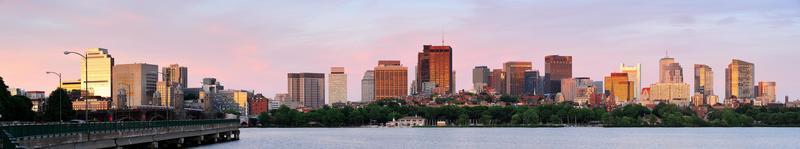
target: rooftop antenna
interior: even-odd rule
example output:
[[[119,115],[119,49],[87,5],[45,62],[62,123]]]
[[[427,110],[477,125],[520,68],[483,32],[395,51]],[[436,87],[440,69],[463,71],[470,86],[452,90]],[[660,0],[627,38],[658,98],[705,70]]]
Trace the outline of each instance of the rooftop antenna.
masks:
[[[443,47],[445,44],[444,36],[444,32],[442,32],[442,37],[441,35],[442,40],[441,41]]]
[[[664,50],[666,51],[666,58],[669,58],[669,50],[668,49]]]

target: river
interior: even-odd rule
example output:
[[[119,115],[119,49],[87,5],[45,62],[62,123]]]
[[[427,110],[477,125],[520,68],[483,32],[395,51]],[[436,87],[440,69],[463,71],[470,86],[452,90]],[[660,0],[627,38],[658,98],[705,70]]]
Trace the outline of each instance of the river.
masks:
[[[671,149],[676,148],[696,148],[709,149],[716,148],[729,149],[734,148],[793,149],[800,148],[800,128],[590,128],[583,127],[579,128],[245,128],[241,129],[241,140],[198,147],[210,149],[246,149],[250,148],[281,149],[331,148],[352,149],[379,149],[454,148],[475,148],[480,149],[491,148],[657,148]]]

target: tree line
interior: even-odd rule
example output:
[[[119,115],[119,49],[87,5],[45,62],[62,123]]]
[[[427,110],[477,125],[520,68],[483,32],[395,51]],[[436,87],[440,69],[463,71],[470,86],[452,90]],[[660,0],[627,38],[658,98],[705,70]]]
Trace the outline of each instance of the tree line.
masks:
[[[75,91],[69,92],[62,88],[58,88],[50,93],[44,104],[46,106],[38,108],[41,110],[38,114],[32,110],[33,106],[32,100],[26,96],[18,95],[11,96],[10,92],[2,77],[0,77],[0,121],[46,121],[50,122],[63,121],[69,121],[75,117],[75,112],[72,107],[71,97],[80,96],[80,91]]]
[[[740,127],[763,126],[800,126],[800,108],[773,108],[745,106],[734,109],[726,109],[716,110],[709,107],[707,114],[698,114],[690,107],[682,107],[672,104],[659,104],[652,109],[636,104],[630,104],[607,111],[603,108],[582,108],[568,102],[556,104],[549,104],[531,107],[527,106],[489,106],[461,107],[452,105],[439,107],[409,106],[403,100],[395,99],[378,101],[362,107],[356,108],[349,107],[337,108],[325,107],[305,113],[284,106],[259,115],[258,119],[264,127],[354,127],[370,125],[380,125],[395,119],[399,119],[406,116],[419,116],[425,118],[428,122],[444,121],[451,126],[527,127],[555,126],[564,126],[568,125],[583,126],[628,127]]]

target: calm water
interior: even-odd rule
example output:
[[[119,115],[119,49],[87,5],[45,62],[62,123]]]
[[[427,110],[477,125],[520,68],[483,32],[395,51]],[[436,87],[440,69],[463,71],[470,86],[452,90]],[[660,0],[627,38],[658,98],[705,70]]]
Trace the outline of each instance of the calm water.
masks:
[[[255,148],[313,148],[340,148],[344,149],[359,148],[371,149],[382,148],[398,149],[421,148],[547,148],[697,148],[724,148],[793,149],[800,148],[800,128],[246,128],[241,130],[241,140],[237,141],[205,146],[199,148],[222,149]]]

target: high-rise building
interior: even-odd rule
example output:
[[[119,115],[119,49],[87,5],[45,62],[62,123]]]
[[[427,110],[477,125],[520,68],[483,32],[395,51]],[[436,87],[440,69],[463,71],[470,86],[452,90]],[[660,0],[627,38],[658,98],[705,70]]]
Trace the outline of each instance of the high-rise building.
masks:
[[[183,101],[183,91],[178,83],[175,82],[159,81],[156,84],[156,91],[154,98],[153,104],[156,105],[171,107],[175,107],[177,109],[182,109]]]
[[[555,94],[561,92],[560,81],[563,79],[568,79],[572,78],[572,56],[549,55],[545,57],[545,79],[547,80],[545,86],[545,94]]]
[[[604,79],[604,86],[605,90],[610,97],[608,98],[613,100],[613,102],[609,101],[605,102],[608,104],[613,104],[618,105],[632,100],[633,94],[634,93],[633,88],[633,82],[629,80],[628,73],[611,73],[610,76],[606,76]]]
[[[375,84],[374,71],[372,70],[367,70],[364,74],[364,75],[361,82],[361,101],[364,102],[368,103],[374,101],[375,93]]]
[[[495,93],[499,93],[503,94],[506,93],[506,75],[504,70],[502,69],[495,69],[491,72],[490,83],[490,87]]]
[[[408,95],[408,68],[401,65],[400,61],[393,61],[381,60],[378,64],[374,69],[375,85],[375,95],[374,100],[381,100],[389,98],[400,98],[404,97]]]
[[[766,105],[770,103],[776,103],[776,97],[777,99],[776,90],[776,83],[774,82],[770,82],[760,81],[758,87],[758,93],[756,94],[760,95],[757,97],[762,104],[762,105]]]
[[[570,101],[578,104],[579,105],[587,105],[590,99],[595,93],[594,81],[587,77],[577,77],[573,79],[563,79],[561,83],[562,91],[562,95],[566,101]]]
[[[491,74],[490,69],[486,66],[476,66],[473,70],[473,88],[477,94],[485,91],[485,89],[489,84],[489,79]]]
[[[629,81],[632,81],[634,85],[633,90],[634,88],[634,99],[638,99],[641,93],[641,88],[642,90],[641,83],[641,64],[637,64],[633,66],[627,66],[621,63],[620,67],[620,71],[624,73],[627,73],[629,77]]]
[[[112,108],[136,108],[143,105],[154,105],[153,96],[156,91],[156,87],[158,80],[158,75],[154,72],[158,71],[158,66],[156,65],[140,63],[134,64],[122,64],[114,66],[113,77]]]
[[[529,95],[543,95],[543,84],[542,79],[538,70],[534,70],[532,71],[527,71],[525,72],[524,83],[524,93],[522,94]]]
[[[733,59],[726,70],[726,82],[725,86],[726,90],[726,95],[725,99],[751,99],[755,98],[755,68],[753,63],[748,62],[736,59]]]
[[[86,62],[81,61],[81,66],[82,68],[81,75],[84,81],[81,88],[88,88],[88,93],[93,96],[110,97],[112,96],[112,75],[114,63],[114,58],[109,54],[107,49],[99,48],[94,48],[90,49],[87,49],[85,55],[87,58]],[[88,74],[83,72],[87,70],[87,64],[88,66]]]
[[[506,94],[518,96],[523,94],[525,85],[524,86],[525,80],[525,72],[531,70],[532,70],[532,62],[522,61],[513,61],[504,63],[505,77],[507,78],[505,79],[506,89],[505,87]]]
[[[166,67],[162,68],[162,73],[164,73],[164,78],[163,76],[162,81],[169,82],[173,82],[170,84],[175,84],[176,88],[181,89],[188,88],[188,71],[187,67],[181,66],[177,64],[172,64],[168,67]]]
[[[240,110],[241,113],[245,114],[245,113],[249,114],[250,110],[249,103],[251,100],[252,102],[255,97],[254,94],[252,91],[242,90],[234,90],[233,93],[233,100]]]
[[[667,57],[663,58],[659,61],[659,83],[683,83],[683,70],[679,63],[676,62],[674,58]]]
[[[703,64],[694,64],[694,71],[695,72],[694,79],[694,90],[695,94],[699,94],[698,99],[703,101],[692,101],[696,105],[700,104],[701,105],[711,105],[711,103],[716,103],[716,101],[710,102],[709,99],[710,96],[715,96],[714,91],[713,71],[711,67]]]
[[[330,79],[329,86],[329,104],[338,103],[347,103],[347,74],[345,74],[345,70],[344,67],[332,67],[329,75]]]
[[[318,109],[322,107],[325,103],[325,73],[288,73],[288,88],[289,100],[296,101],[307,108],[314,109]]]
[[[713,88],[714,84],[713,83],[713,72],[712,68],[706,65],[702,64],[695,64],[694,67],[695,72],[694,81],[694,91],[695,93],[699,93],[705,97],[706,96],[714,95]]]
[[[416,74],[416,82],[415,82],[417,93],[421,93],[422,85],[426,82],[432,82],[436,84],[435,92],[439,94],[450,94],[454,93],[455,88],[453,76],[452,59],[452,47],[443,45],[441,46],[423,45],[423,52],[418,53],[418,62]]]

